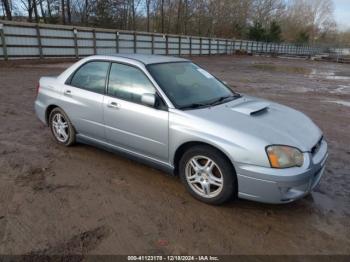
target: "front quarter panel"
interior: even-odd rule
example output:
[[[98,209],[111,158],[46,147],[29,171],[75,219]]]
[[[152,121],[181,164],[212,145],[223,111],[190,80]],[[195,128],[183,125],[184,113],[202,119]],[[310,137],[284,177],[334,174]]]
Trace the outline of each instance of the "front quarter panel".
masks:
[[[270,167],[265,150],[266,142],[261,140],[258,138],[243,134],[238,131],[224,127],[186,113],[186,111],[182,111],[175,109],[171,109],[169,113],[169,150],[170,164],[174,165],[174,159],[177,149],[182,145],[188,142],[200,142],[208,144],[220,150],[234,163],[247,163],[261,166]]]

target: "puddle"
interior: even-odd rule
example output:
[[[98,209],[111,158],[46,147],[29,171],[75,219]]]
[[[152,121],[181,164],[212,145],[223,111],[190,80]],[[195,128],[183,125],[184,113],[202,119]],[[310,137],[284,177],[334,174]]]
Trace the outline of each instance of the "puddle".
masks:
[[[257,69],[260,70],[278,72],[287,73],[306,74],[311,74],[312,72],[310,69],[302,67],[290,66],[281,65],[269,64],[253,64],[252,66]]]
[[[338,87],[333,90],[330,91],[330,93],[334,93],[338,94],[336,93],[343,94],[350,94],[350,86],[344,85],[338,85]]]
[[[348,101],[337,100],[334,100],[330,101],[324,101],[330,103],[334,103],[345,106],[350,107],[350,102]]]
[[[321,78],[329,80],[349,80],[350,82],[350,72],[346,72],[338,71],[340,72],[332,71],[321,71],[317,69],[312,69],[310,74],[309,75],[310,78]]]
[[[310,88],[299,86],[295,86],[297,87],[293,87],[293,89],[291,91],[298,93],[303,93],[315,91],[311,88]]]

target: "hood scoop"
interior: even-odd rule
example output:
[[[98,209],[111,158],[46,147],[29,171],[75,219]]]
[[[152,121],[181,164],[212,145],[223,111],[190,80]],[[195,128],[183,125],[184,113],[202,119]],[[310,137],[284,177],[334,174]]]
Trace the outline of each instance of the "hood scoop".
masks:
[[[247,115],[255,116],[256,115],[260,115],[266,113],[270,105],[269,103],[263,102],[247,101],[249,102],[245,102],[232,107],[231,106],[231,110]]]

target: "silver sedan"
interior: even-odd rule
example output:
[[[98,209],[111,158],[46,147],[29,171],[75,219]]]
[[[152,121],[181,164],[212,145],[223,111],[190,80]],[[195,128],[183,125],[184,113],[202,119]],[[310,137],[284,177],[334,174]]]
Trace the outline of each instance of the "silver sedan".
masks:
[[[62,145],[70,146],[77,142],[88,143],[111,150],[178,175],[188,190],[195,198],[210,204],[220,204],[237,197],[268,203],[287,203],[303,197],[312,191],[319,182],[324,172],[327,156],[327,144],[320,129],[304,114],[288,107],[269,101],[236,93],[224,83],[208,72],[186,59],[172,57],[143,55],[92,56],[81,60],[70,67],[57,77],[42,77],[38,85],[38,91],[35,107],[38,118],[50,127],[54,138]]]

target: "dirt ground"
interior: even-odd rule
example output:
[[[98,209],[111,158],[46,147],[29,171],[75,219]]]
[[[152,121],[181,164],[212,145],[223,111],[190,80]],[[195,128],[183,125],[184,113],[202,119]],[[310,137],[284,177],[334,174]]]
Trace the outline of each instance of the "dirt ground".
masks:
[[[265,98],[291,106],[306,113],[322,128],[329,143],[330,156],[325,174],[319,186],[310,196],[294,203],[283,205],[269,205],[240,200],[217,207],[207,205],[195,200],[186,192],[179,179],[116,155],[85,145],[78,145],[71,148],[62,147],[55,143],[48,129],[34,115],[33,107],[36,83],[41,75],[58,75],[71,62],[59,63],[46,62],[0,63],[0,254],[225,254],[350,254],[350,65],[281,58],[255,57],[197,57],[194,61],[229,83],[236,91]]]

